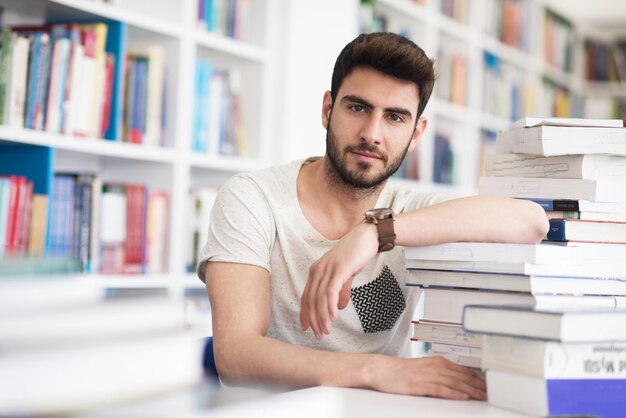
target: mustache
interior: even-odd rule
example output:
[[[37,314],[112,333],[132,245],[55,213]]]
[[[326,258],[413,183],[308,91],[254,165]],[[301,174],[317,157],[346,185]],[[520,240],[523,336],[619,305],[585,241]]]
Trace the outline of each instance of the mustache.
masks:
[[[385,162],[387,162],[388,158],[387,154],[382,152],[374,145],[366,143],[359,143],[361,144],[348,146],[345,148],[346,152],[366,152],[376,154],[379,158]]]

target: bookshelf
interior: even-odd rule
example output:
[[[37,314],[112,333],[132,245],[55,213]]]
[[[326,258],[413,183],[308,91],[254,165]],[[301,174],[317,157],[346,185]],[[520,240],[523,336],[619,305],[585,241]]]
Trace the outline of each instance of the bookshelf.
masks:
[[[164,121],[158,144],[134,144],[122,139],[112,140],[24,128],[16,125],[0,124],[0,155],[4,147],[19,148],[26,154],[32,149],[46,149],[51,153],[50,164],[36,169],[50,180],[56,172],[94,173],[105,183],[121,183],[136,182],[167,193],[166,236],[163,258],[164,271],[153,274],[100,274],[97,270],[88,274],[102,286],[109,289],[155,289],[175,299],[182,299],[189,290],[199,290],[201,284],[187,270],[185,264],[191,245],[189,234],[190,190],[195,187],[206,186],[217,187],[235,172],[257,169],[269,165],[272,158],[269,130],[270,113],[267,96],[271,75],[269,21],[275,0],[257,0],[245,2],[248,8],[241,12],[241,39],[223,34],[221,28],[208,32],[206,22],[200,22],[200,0],[183,0],[178,2],[131,0],[109,2],[78,0],[1,0],[3,25],[39,25],[49,22],[121,22],[125,32],[125,50],[143,51],[156,44],[162,49],[165,63],[162,112]],[[237,73],[239,114],[241,122],[238,128],[245,132],[245,151],[234,155],[192,151],[196,97],[196,61],[209,60],[215,69]],[[126,109],[122,109],[119,115],[123,121]],[[120,105],[126,98],[119,98]]]
[[[481,168],[482,155],[490,150],[495,132],[508,126],[510,122],[524,115],[549,116],[583,116],[588,85],[583,80],[582,37],[573,23],[551,9],[545,0],[482,0],[470,2],[466,0],[429,0],[421,1],[399,0],[362,1],[362,7],[374,8],[374,19],[362,23],[362,31],[388,30],[408,35],[424,48],[428,55],[435,58],[438,78],[432,98],[426,110],[430,125],[418,148],[419,183],[424,183],[423,188],[440,189],[451,189],[465,193],[474,193]]]

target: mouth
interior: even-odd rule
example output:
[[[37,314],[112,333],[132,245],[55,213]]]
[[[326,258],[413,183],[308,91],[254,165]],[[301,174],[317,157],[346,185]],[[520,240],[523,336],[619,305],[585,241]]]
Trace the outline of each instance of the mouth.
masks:
[[[375,153],[364,151],[355,151],[357,150],[351,152],[360,160],[365,161],[382,160],[381,156]]]

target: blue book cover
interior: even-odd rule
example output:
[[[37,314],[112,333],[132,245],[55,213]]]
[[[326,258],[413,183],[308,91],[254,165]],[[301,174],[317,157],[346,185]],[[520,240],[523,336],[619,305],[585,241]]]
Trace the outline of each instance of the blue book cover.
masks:
[[[19,175],[24,176],[34,183],[34,188],[33,192],[37,194],[44,194],[49,196],[51,192],[53,173],[53,163],[54,149],[49,147],[43,147],[31,145],[19,144],[2,145],[0,156],[0,174],[5,175]]]
[[[34,125],[35,109],[37,97],[39,78],[39,69],[41,65],[41,42],[42,32],[35,32],[30,37],[30,49],[28,70],[25,117],[24,122],[24,127],[33,129]]]
[[[561,219],[550,219],[549,222],[550,226],[549,230],[547,234],[547,239],[553,241],[567,241],[565,222],[565,220]]]
[[[575,415],[596,416],[606,418],[613,418],[623,417],[626,410],[626,380],[622,379],[549,379],[545,381],[549,415]]]
[[[109,119],[108,129],[104,134],[104,138],[108,140],[120,141],[122,134],[122,126],[124,94],[124,67],[127,45],[127,26],[125,23],[116,21],[107,21],[108,28],[105,48],[106,52],[113,54],[114,58],[114,67],[111,108]]]

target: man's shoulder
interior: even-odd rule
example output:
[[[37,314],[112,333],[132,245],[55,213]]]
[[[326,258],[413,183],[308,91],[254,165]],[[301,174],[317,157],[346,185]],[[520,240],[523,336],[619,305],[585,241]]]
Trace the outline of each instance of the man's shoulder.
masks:
[[[253,189],[261,190],[265,192],[277,189],[281,190],[289,187],[297,178],[297,174],[303,161],[295,161],[290,163],[272,166],[258,170],[238,173],[229,178],[222,188],[225,190],[237,190],[241,192],[249,191]]]

